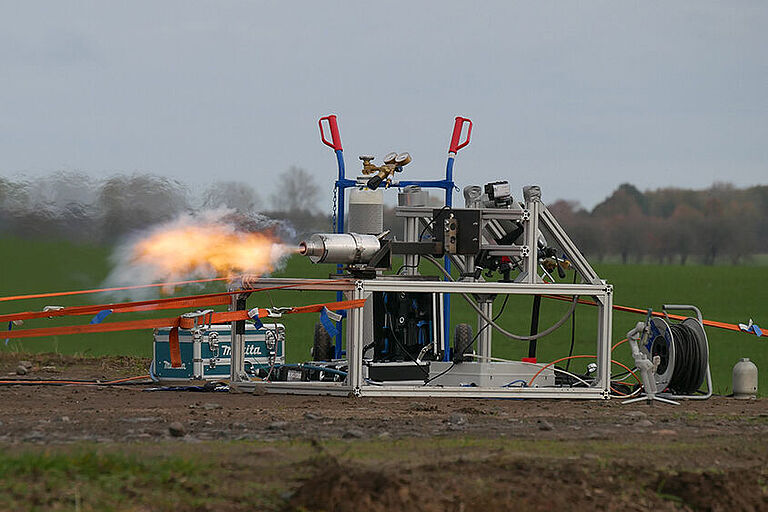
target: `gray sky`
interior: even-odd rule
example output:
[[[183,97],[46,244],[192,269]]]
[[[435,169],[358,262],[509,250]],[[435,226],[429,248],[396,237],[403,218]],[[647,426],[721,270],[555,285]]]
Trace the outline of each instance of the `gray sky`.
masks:
[[[545,201],[568,197],[591,207],[624,181],[644,189],[671,186],[703,188],[718,180],[742,185],[768,183],[768,2],[539,2],[338,2],[172,1],[20,2],[5,0],[0,7],[0,175],[46,174],[59,170],[78,170],[95,175],[139,171],[177,178],[197,186],[219,179],[248,181],[265,197],[278,185],[273,176],[293,164],[315,172],[329,190],[336,171],[333,153],[318,140],[317,119],[328,112],[338,114],[348,168],[359,169],[358,155],[409,151],[414,159],[401,178],[441,178],[454,115],[466,115],[474,121],[472,143],[460,152],[454,177],[460,187],[506,177],[517,191],[525,184],[541,184]]]

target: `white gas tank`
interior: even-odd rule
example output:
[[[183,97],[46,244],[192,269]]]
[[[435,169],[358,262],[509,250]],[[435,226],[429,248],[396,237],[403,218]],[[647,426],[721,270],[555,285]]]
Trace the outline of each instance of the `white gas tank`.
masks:
[[[749,399],[756,398],[758,387],[758,367],[748,358],[743,358],[734,366],[732,378],[734,398],[741,399]]]
[[[383,232],[383,192],[380,190],[372,190],[365,188],[353,188],[350,192],[349,196],[347,222],[346,230],[348,233],[369,234],[377,235]]]

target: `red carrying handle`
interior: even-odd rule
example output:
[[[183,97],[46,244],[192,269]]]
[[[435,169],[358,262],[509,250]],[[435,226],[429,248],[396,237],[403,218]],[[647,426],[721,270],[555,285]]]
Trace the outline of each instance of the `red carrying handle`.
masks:
[[[464,147],[469,143],[472,129],[472,122],[470,119],[456,116],[449,151],[450,152],[455,153],[460,149]],[[465,123],[468,123],[468,127],[465,140],[460,143],[460,137]]]
[[[330,116],[321,117],[318,123],[320,131],[322,142],[335,150],[342,150],[342,145],[337,122],[337,115],[328,115]],[[330,128],[331,139],[330,141],[326,139],[324,130],[323,121],[327,121]]]

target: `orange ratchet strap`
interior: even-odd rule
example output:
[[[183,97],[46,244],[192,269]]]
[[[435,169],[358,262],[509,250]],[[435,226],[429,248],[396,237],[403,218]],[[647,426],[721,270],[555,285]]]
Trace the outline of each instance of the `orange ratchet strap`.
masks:
[[[94,324],[31,329],[10,331],[4,335],[10,339],[15,339],[45,336],[118,331],[148,329],[166,327],[179,327],[187,329],[194,327],[195,318],[173,317],[172,318],[150,319]],[[320,312],[325,306],[330,310],[342,310],[362,307],[365,301],[364,299],[310,305],[291,308],[281,308],[278,316],[284,314],[314,312]],[[250,319],[249,311],[240,310],[240,311],[213,313],[205,316],[205,321],[212,323],[225,323],[234,321]],[[274,310],[266,309],[258,309],[258,316],[263,318],[271,316],[276,316]]]
[[[205,316],[206,322],[215,323],[227,323],[235,321],[251,319],[256,316],[260,318],[274,317],[278,317],[284,314],[300,313],[319,312],[326,308],[330,310],[342,310],[362,307],[365,303],[365,299],[352,300],[328,303],[324,303],[288,308],[258,308],[258,316],[255,310],[246,311],[242,310],[227,312],[212,313]],[[194,327],[195,318],[180,317],[179,328],[188,329]]]
[[[173,327],[169,333],[169,344],[171,364],[172,368],[180,368],[182,363],[181,360],[179,340],[178,327]]]
[[[32,311],[6,314],[0,315],[0,322],[65,316],[94,314],[106,309],[111,309],[115,313],[175,309],[221,305],[229,303],[229,296],[248,293],[285,289],[314,283],[311,281],[307,283],[298,283],[251,289],[244,289],[233,291],[210,294],[185,296],[169,298],[119,303],[64,307],[60,309],[53,309],[46,311]]]
[[[40,318],[48,318],[79,315],[92,315],[109,308],[115,313],[121,313],[197,307],[212,306],[228,304],[230,300],[227,293],[179,297],[133,302],[66,307],[44,311],[33,311],[0,315],[0,322],[4,322],[16,320],[26,320]]]

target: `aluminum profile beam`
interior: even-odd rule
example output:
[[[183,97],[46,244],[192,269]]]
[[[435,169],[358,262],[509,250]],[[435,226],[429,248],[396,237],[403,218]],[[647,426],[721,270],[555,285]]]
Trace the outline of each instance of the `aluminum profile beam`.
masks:
[[[330,279],[288,278],[278,278],[254,277],[244,276],[242,283],[235,283],[241,285],[235,287],[245,292],[252,290],[257,290],[262,287],[271,287],[286,286],[286,289],[299,290],[345,291],[349,291],[354,289],[354,280],[346,278]]]
[[[385,278],[358,281],[366,292],[388,291],[450,293],[485,294],[503,294],[526,295],[549,294],[595,296],[601,296],[611,292],[612,286],[607,284],[579,284],[557,283],[541,284],[495,282],[441,281],[423,281],[389,280]]]
[[[557,242],[569,257],[571,262],[587,283],[597,284],[601,282],[597,274],[572,240],[571,240],[552,214],[543,204],[540,213],[542,223],[552,234]]]
[[[536,388],[470,387],[405,386],[388,386],[366,385],[361,389],[360,396],[416,397],[477,398],[545,398],[600,399],[606,399],[610,394],[602,388],[590,387],[553,388],[549,387]]]

